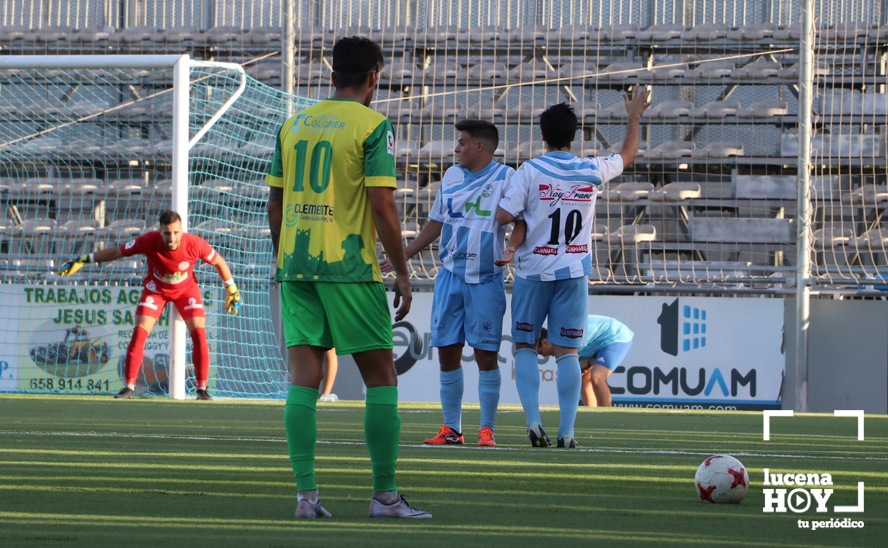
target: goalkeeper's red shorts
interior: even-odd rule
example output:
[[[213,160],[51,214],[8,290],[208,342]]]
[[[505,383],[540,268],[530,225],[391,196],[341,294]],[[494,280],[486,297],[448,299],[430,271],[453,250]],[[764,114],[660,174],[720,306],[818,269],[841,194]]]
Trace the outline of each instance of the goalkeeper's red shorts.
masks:
[[[191,288],[178,292],[171,296],[153,292],[144,287],[139,300],[136,315],[144,315],[159,319],[167,302],[171,302],[175,305],[183,319],[206,316],[201,296],[200,288],[195,284]]]

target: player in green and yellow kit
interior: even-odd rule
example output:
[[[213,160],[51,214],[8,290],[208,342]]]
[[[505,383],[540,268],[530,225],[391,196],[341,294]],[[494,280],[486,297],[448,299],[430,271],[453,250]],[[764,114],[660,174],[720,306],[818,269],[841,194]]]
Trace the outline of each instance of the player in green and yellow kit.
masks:
[[[303,110],[285,122],[278,134],[274,158],[266,180],[271,185],[268,212],[277,261],[276,280],[281,282],[281,309],[290,361],[291,382],[284,416],[290,455],[298,490],[296,517],[331,517],[320,503],[314,472],[317,425],[315,412],[325,350],[335,347],[337,354],[353,354],[366,385],[365,435],[373,474],[374,490],[369,517],[432,518],[431,514],[413,508],[396,492],[395,473],[400,434],[396,370],[394,366],[391,318],[376,254],[376,232],[396,272],[395,291],[396,320],[401,320],[409,311],[412,300],[395,201],[394,132],[388,118],[368,108],[384,61],[378,45],[364,38],[353,37],[340,39],[333,48],[333,97]]]

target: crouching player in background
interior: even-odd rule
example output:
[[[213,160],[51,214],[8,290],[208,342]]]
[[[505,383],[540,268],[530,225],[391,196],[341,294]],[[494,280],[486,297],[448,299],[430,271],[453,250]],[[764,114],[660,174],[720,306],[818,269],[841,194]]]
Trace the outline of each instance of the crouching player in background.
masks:
[[[606,380],[622,362],[632,345],[634,334],[627,326],[613,318],[603,316],[589,315],[586,334],[587,344],[579,350],[578,356],[582,372],[581,396],[584,405],[590,407],[612,407],[611,392]],[[547,340],[547,330],[543,327],[537,347],[537,353],[541,356],[555,356],[554,345]]]
[[[459,135],[456,150],[460,162],[446,171],[427,223],[417,237],[404,251],[409,259],[440,237],[439,254],[443,267],[436,276],[431,319],[431,346],[438,348],[440,367],[440,393],[444,423],[437,435],[423,442],[429,444],[464,444],[461,426],[461,408],[464,389],[464,376],[461,362],[464,343],[471,345],[479,371],[478,393],[481,410],[478,446],[495,446],[494,425],[500,395],[501,375],[497,360],[502,337],[502,322],[506,307],[503,268],[495,265],[495,260],[503,253],[504,229],[497,222],[494,214],[500,199],[504,196],[507,178],[514,170],[492,160],[499,142],[499,134],[494,124],[480,120],[463,120],[456,124]],[[389,261],[383,261],[381,267],[384,272],[394,271]]]
[[[62,276],[74,275],[87,263],[102,263],[139,254],[146,255],[148,271],[143,282],[143,291],[138,303],[132,337],[127,350],[125,364],[125,386],[114,398],[130,399],[134,396],[136,381],[143,362],[144,345],[168,301],[174,304],[185,322],[193,343],[192,358],[197,386],[196,400],[211,400],[207,390],[209,367],[209,353],[205,328],[205,313],[200,291],[193,270],[198,259],[214,266],[227,289],[226,310],[237,315],[241,305],[241,297],[226,261],[205,241],[196,235],[183,233],[181,219],[178,213],[166,209],[159,216],[160,230],[147,233],[119,247],[113,247],[78,257],[63,264],[58,274]]]
[[[569,152],[578,128],[578,118],[567,104],[553,105],[541,115],[539,125],[548,153],[525,163],[510,178],[505,198],[500,202],[496,221],[506,225],[522,215],[526,226],[526,240],[519,246],[510,241],[518,257],[512,300],[512,336],[515,343],[515,371],[516,387],[526,415],[529,441],[533,447],[545,447],[551,444],[541,423],[539,404],[540,377],[536,350],[543,323],[548,317],[549,335],[557,365],[557,387],[560,411],[558,447],[575,448],[574,427],[580,395],[581,375],[578,352],[584,343],[588,311],[588,276],[593,272],[589,245],[597,187],[622,173],[637,157],[640,117],[649,104],[649,89],[638,86],[631,100],[624,95],[629,121],[621,153],[599,158],[578,158]]]

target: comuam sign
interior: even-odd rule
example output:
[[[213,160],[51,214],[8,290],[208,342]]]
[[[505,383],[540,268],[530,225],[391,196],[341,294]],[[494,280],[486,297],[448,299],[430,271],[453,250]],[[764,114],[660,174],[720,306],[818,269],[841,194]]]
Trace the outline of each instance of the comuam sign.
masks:
[[[699,297],[659,297],[589,296],[589,314],[614,317],[636,333],[631,350],[609,379],[615,406],[660,408],[750,410],[779,409],[784,367],[783,342],[783,302],[778,299]],[[432,293],[414,293],[413,307],[407,318],[394,324],[395,357],[399,375],[400,398],[404,401],[439,401],[438,353],[429,347]],[[504,319],[499,361],[503,379],[500,403],[520,404],[514,380],[510,304]],[[540,404],[557,405],[555,359],[540,360]],[[478,375],[471,349],[467,346],[462,353],[466,386],[464,402],[478,402],[476,386]]]

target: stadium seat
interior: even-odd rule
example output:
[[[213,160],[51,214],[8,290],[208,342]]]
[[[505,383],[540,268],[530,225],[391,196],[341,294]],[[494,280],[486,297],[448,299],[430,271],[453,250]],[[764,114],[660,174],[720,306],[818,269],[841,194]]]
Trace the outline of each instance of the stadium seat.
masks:
[[[697,62],[694,69],[688,70],[685,74],[685,78],[693,80],[710,80],[730,77],[735,68],[734,62],[730,61],[711,61],[707,62]]]
[[[684,156],[690,156],[692,152],[697,149],[695,143],[686,141],[667,141],[657,146],[652,150],[645,152],[645,159],[653,161],[659,160],[663,161],[674,160],[678,160]]]
[[[628,114],[625,107],[625,103],[621,100],[605,108],[600,108],[596,110],[596,118],[599,120],[611,120],[609,119],[620,120],[627,119]],[[647,115],[647,110],[645,114]]]
[[[495,25],[483,25],[466,29],[462,29],[457,36],[457,42],[462,44],[477,45],[483,45],[494,42],[498,42],[504,45],[506,41],[507,33],[507,28]]]
[[[564,85],[570,85],[574,82],[580,85],[583,81],[583,77],[590,78],[595,78],[599,70],[597,65],[593,62],[576,61],[563,64],[558,71],[558,77],[563,78],[573,78],[575,79],[563,82]]]
[[[109,41],[113,43],[124,44],[138,44],[144,41],[149,40],[158,32],[158,28],[153,26],[136,26],[123,29],[116,33],[109,36]]]
[[[507,104],[505,100],[491,102],[481,101],[475,105],[468,108],[467,113],[467,117],[490,121],[499,116],[505,116],[508,109]]]
[[[731,26],[723,23],[707,23],[696,26],[681,33],[681,39],[685,41],[699,42],[706,41],[710,41],[725,38],[731,29]]]
[[[420,147],[416,142],[407,140],[396,141],[395,150],[395,158],[396,162],[407,163],[415,162],[419,155]]]
[[[606,42],[616,42],[623,41],[630,38],[633,38],[638,31],[638,25],[634,24],[616,24],[607,26],[601,28],[598,32],[600,40]]]
[[[831,28],[822,29],[821,38],[827,41],[837,42],[838,41],[856,41],[857,37],[866,36],[871,33],[876,34],[877,28],[872,23],[861,21],[854,21],[850,22],[843,22],[837,23]]]
[[[4,26],[0,26],[0,42],[10,42],[23,39],[24,36],[31,31],[30,27],[23,25],[6,25]]]
[[[60,190],[62,196],[80,196],[88,194],[104,194],[106,190],[104,183],[101,179],[87,178],[63,181]]]
[[[100,42],[109,40],[110,36],[115,33],[114,27],[105,25],[92,25],[81,28],[78,32],[68,34],[67,41],[73,44],[94,44]]]
[[[603,198],[609,202],[635,202],[641,199],[647,198],[650,192],[654,189],[653,184],[644,182],[640,183],[634,182],[625,182],[612,187],[608,185],[603,192]]]
[[[114,197],[119,198],[124,197],[128,198],[131,194],[141,194],[145,189],[145,183],[143,179],[131,178],[133,179],[124,179],[111,181],[106,188],[108,197]]]
[[[202,44],[223,44],[236,41],[242,37],[244,33],[242,28],[234,26],[219,26],[211,28],[204,32],[194,36],[194,42]]]
[[[791,24],[786,27],[774,31],[773,37],[778,40],[797,42],[800,38],[800,24],[797,22]]]
[[[215,247],[235,248],[237,240],[240,235],[240,225],[230,220],[218,219],[204,221],[189,231],[200,237]]]
[[[333,42],[333,35],[320,26],[297,26],[295,30],[296,42],[301,47],[316,45],[319,46],[326,41],[331,46]]]
[[[165,29],[161,29],[154,33],[151,37],[152,42],[163,44],[180,44],[186,41],[192,41],[196,35],[200,32],[199,27],[195,26],[176,26]]]
[[[455,43],[460,33],[459,28],[455,25],[442,25],[427,28],[424,32],[417,34],[414,43],[425,47],[446,47],[448,42]]]
[[[131,240],[146,232],[146,224],[144,220],[134,219],[120,219],[112,222],[102,230],[102,237],[118,242]]]
[[[533,61],[526,63],[522,63],[507,72],[510,80],[528,81],[540,79],[544,79],[555,76],[555,73],[547,63],[543,61]]]
[[[748,107],[738,109],[736,113],[737,117],[743,119],[765,119],[779,116],[786,115],[788,111],[788,106],[786,101],[776,100],[769,100],[767,101],[761,101],[753,103]]]
[[[8,252],[10,256],[22,256],[27,254],[38,255],[51,255],[57,229],[57,220],[47,218],[36,218],[34,219],[25,219],[20,225],[13,227],[7,236],[8,240]]]
[[[600,78],[607,80],[624,80],[632,78],[637,78],[643,75],[645,69],[644,69],[640,63],[634,62],[616,62],[618,63],[613,63],[601,71]]]
[[[617,154],[621,152],[622,148],[622,140],[616,142],[606,149],[602,155]],[[637,157],[641,158],[645,157],[648,151],[648,143],[645,141],[640,141],[638,147]]]
[[[467,71],[457,61],[451,61],[435,60],[424,70],[424,76],[428,79],[432,81],[451,79],[464,78],[468,75]]]
[[[378,30],[374,30],[371,34],[371,40],[385,47],[405,47],[409,42],[413,42],[417,32],[414,26],[389,26]]]
[[[641,42],[659,42],[668,41],[672,39],[680,38],[682,32],[686,30],[686,26],[679,24],[655,24],[647,29],[639,31],[636,35],[637,40]]]
[[[571,104],[576,114],[581,125],[586,117],[595,117],[600,110],[602,110],[602,106],[598,103],[591,100],[582,101],[578,104]]]
[[[780,63],[775,61],[769,61],[764,58],[761,58],[756,61],[735,69],[731,74],[732,78],[740,80],[756,80],[765,79],[776,75],[780,71],[782,67]]]
[[[672,66],[653,67],[642,73],[642,77],[646,77],[655,80],[668,80],[684,76],[689,69],[688,64],[665,63]]]
[[[749,23],[738,28],[727,32],[726,38],[730,40],[744,40],[749,41],[762,39],[772,37],[779,27],[776,23],[762,22],[756,23]]]
[[[526,121],[537,120],[542,113],[547,107],[544,103],[536,102],[529,100],[524,100],[516,107],[509,109],[506,114],[507,119],[514,120],[522,120]]]
[[[853,244],[855,240],[854,232],[849,228],[836,226],[829,226],[831,227],[822,228],[814,231],[812,237],[813,243],[813,247],[817,249],[831,249],[839,246],[843,246]]]
[[[507,77],[509,72],[507,66],[503,63],[498,62],[490,63],[483,63],[483,62],[469,68],[468,75],[470,79],[480,80],[499,79]]]
[[[796,235],[793,224],[787,219],[755,218],[718,218],[694,217],[689,220],[688,230],[692,242],[753,243],[791,244],[795,242]]]
[[[281,73],[281,62],[261,62],[251,66],[247,67],[246,71],[248,75],[264,83],[268,83],[274,80],[279,80]]]
[[[779,78],[788,80],[797,81],[799,77],[799,64],[797,63],[789,67],[778,70],[776,76]],[[831,72],[830,65],[825,61],[815,61],[815,67],[814,65],[813,75],[815,78],[821,76],[828,76]]]
[[[464,105],[456,100],[455,96],[446,96],[437,98],[429,103],[421,112],[422,117],[426,119],[443,120],[447,119],[451,117],[458,116],[464,111]]]
[[[677,182],[667,184],[660,188],[650,191],[647,197],[651,202],[656,202],[673,203],[682,202],[686,200],[700,198],[701,196],[701,187],[699,183]]]
[[[741,106],[739,101],[713,101],[706,104],[701,108],[690,109],[689,114],[691,118],[710,119],[721,119],[727,116],[736,115]]]
[[[814,136],[811,143],[812,157],[838,159],[859,157],[868,158],[875,158],[883,156],[883,143],[879,135],[869,135],[828,134]],[[798,139],[796,134],[781,134],[781,155],[785,157],[793,157],[798,156]]]
[[[652,107],[644,113],[644,117],[651,119],[677,119],[679,116],[687,116],[694,107],[693,103],[689,101],[673,100],[669,100]],[[628,113],[624,107],[619,118],[628,118]],[[618,109],[615,113],[620,113]]]
[[[237,36],[237,40],[243,44],[252,45],[263,45],[272,43],[281,39],[282,28],[279,26],[260,26],[251,29],[245,33]]]
[[[390,63],[386,63],[380,75],[380,79],[384,81],[390,81],[411,80],[420,76],[422,71],[414,62],[403,59],[396,59]]]
[[[566,25],[559,30],[559,39],[562,44],[579,43],[590,41],[597,41],[599,38],[598,32],[593,28],[586,25]]]
[[[884,252],[888,246],[888,228],[875,228],[866,232],[856,239],[855,244],[858,249],[867,249],[871,251],[880,251]]]
[[[533,45],[537,43],[546,44],[557,39],[559,31],[550,29],[545,25],[533,24],[535,25],[522,25],[508,32],[508,41],[513,44],[516,43],[528,45]]]
[[[49,43],[57,42],[61,40],[67,40],[68,36],[74,33],[74,29],[69,26],[46,26],[24,34],[23,39],[26,42]]]
[[[323,64],[317,61],[313,61],[311,62],[305,62],[297,64],[294,68],[294,76],[297,81],[305,82],[324,78],[329,76],[330,72],[328,68]]]
[[[414,111],[421,113],[421,109],[417,100],[398,100],[391,101],[378,102],[370,106],[394,122],[408,121]]]
[[[879,203],[888,201],[888,186],[884,185],[878,185],[866,184],[848,193],[843,194],[842,199],[842,203],[850,205],[876,206]]]
[[[451,140],[437,140],[429,142],[420,148],[419,153],[419,161],[426,162],[452,164],[454,159],[455,152],[454,151],[455,143]]]
[[[94,219],[79,219],[69,221],[60,227],[58,238],[62,240],[60,245],[56,252],[63,256],[71,256],[93,252],[93,247],[101,228],[101,223]]]
[[[591,140],[577,140],[572,143],[571,152],[578,157],[594,157],[604,152],[604,147],[596,138]]]
[[[734,156],[744,156],[744,150],[743,143],[739,142],[713,142],[700,149],[693,150],[691,154],[692,158],[698,160],[719,159],[723,159]]]
[[[625,225],[612,232],[603,237],[606,244],[623,246],[628,245],[636,245],[640,243],[655,241],[657,234],[656,227],[652,225]]]
[[[17,144],[10,147],[10,150],[14,150],[24,155],[36,157],[45,157],[52,154],[64,145],[62,140],[58,138],[49,136],[40,136],[21,145]]]
[[[757,200],[768,199],[791,200],[797,198],[797,178],[793,175],[736,175],[733,182],[733,196],[738,199]]]

